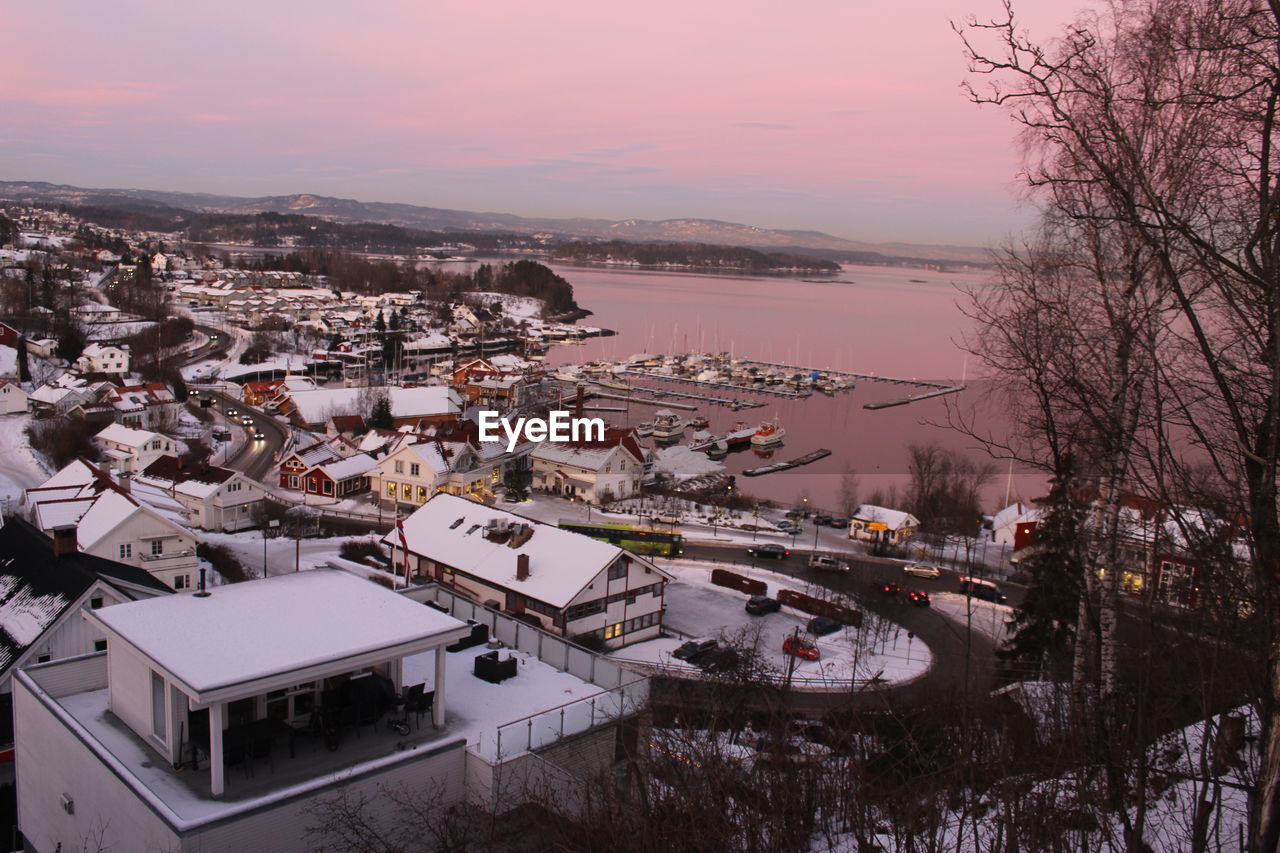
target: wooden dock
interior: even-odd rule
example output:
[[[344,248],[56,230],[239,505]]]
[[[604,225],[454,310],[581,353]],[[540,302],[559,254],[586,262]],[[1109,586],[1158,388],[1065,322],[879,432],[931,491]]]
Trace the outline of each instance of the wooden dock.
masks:
[[[783,471],[809,464],[830,455],[833,451],[823,448],[808,453],[794,459],[748,469],[741,472],[743,476],[752,477]]]

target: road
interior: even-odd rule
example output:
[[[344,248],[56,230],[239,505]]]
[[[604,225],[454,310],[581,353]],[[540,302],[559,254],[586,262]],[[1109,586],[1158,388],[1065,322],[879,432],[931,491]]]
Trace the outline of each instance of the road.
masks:
[[[263,480],[274,466],[289,434],[289,429],[259,408],[248,406],[236,398],[217,390],[201,388],[198,393],[189,397],[191,405],[200,405],[199,400],[211,400],[216,424],[230,433],[231,438],[230,447],[224,444],[214,445],[219,452],[214,458],[222,465],[241,472],[251,479]],[[251,425],[242,424],[241,419],[246,416],[252,419]],[[243,440],[237,441],[239,436],[244,436]],[[255,437],[260,432],[262,439]]]
[[[838,708],[874,709],[922,700],[985,694],[997,686],[995,669],[995,642],[981,631],[969,631],[931,608],[912,607],[903,594],[887,595],[882,586],[890,580],[898,582],[904,591],[916,588],[927,592],[958,591],[958,574],[945,569],[938,580],[926,580],[903,574],[901,562],[848,553],[842,557],[852,568],[846,574],[807,568],[810,551],[793,551],[784,559],[756,558],[748,554],[745,546],[686,544],[683,558],[726,563],[726,567],[752,567],[780,572],[854,597],[865,608],[898,624],[928,646],[934,662],[926,674],[907,684],[841,694],[795,693],[791,700],[795,710],[819,713]],[[660,679],[661,688],[678,694],[681,701],[697,700],[698,686],[690,687],[676,679]],[[1021,600],[1024,590],[1001,584],[1012,605]]]

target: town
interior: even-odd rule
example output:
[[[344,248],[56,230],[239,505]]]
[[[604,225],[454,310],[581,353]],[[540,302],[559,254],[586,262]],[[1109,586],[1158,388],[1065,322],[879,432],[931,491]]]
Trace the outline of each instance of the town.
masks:
[[[748,446],[768,455],[784,433],[775,422],[713,435],[670,411],[713,402],[736,410],[767,394],[846,393],[850,376],[777,370],[722,356],[637,356],[615,364],[549,365],[548,349],[605,333],[523,292],[546,268],[442,276],[435,290],[337,290],[326,275],[272,270],[265,255],[212,249],[175,234],[103,227],[72,209],[10,204],[0,218],[0,478],[5,526],[0,530],[3,780],[23,836],[39,851],[88,840],[105,848],[223,849],[270,828],[276,849],[310,849],[316,837],[340,850],[350,824],[364,820],[482,834],[532,808],[570,818],[590,810],[584,787],[617,771],[619,755],[642,756],[667,780],[673,766],[716,759],[741,775],[820,771],[852,760],[841,740],[850,709],[884,707],[925,690],[941,696],[968,689],[958,667],[987,673],[994,700],[1030,723],[1058,701],[1047,660],[997,669],[997,650],[1016,645],[1031,564],[1059,523],[1041,506],[1013,500],[969,530],[945,527],[965,478],[933,462],[909,506],[844,501],[842,507],[794,506],[745,494],[714,460]],[[1155,608],[1173,625],[1209,602],[1203,559],[1182,531],[1205,523],[1194,508],[1159,506],[1133,496],[1123,499],[1124,555],[1120,585],[1135,607]],[[379,793],[424,783],[433,790],[429,815]],[[650,422],[630,424],[631,405],[654,411]],[[402,257],[390,262],[415,270],[436,261]],[[934,394],[960,387],[916,382]],[[750,477],[804,461],[744,471]],[[1242,606],[1218,594],[1213,606]]]

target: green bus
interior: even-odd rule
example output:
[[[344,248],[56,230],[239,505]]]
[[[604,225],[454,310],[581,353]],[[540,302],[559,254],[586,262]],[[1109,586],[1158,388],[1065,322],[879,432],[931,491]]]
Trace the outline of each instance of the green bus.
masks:
[[[591,523],[565,520],[561,520],[558,525],[562,529],[568,530],[611,543],[634,553],[642,555],[660,555],[670,557],[680,556],[683,552],[683,539],[682,534],[664,531],[643,529],[620,523]]]

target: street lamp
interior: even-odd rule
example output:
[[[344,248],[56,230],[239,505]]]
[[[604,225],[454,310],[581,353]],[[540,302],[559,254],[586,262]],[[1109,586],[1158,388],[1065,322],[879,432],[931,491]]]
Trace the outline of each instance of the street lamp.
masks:
[[[268,577],[267,552],[267,537],[268,529],[274,529],[279,527],[280,523],[278,519],[270,519],[263,525],[263,578]]]

